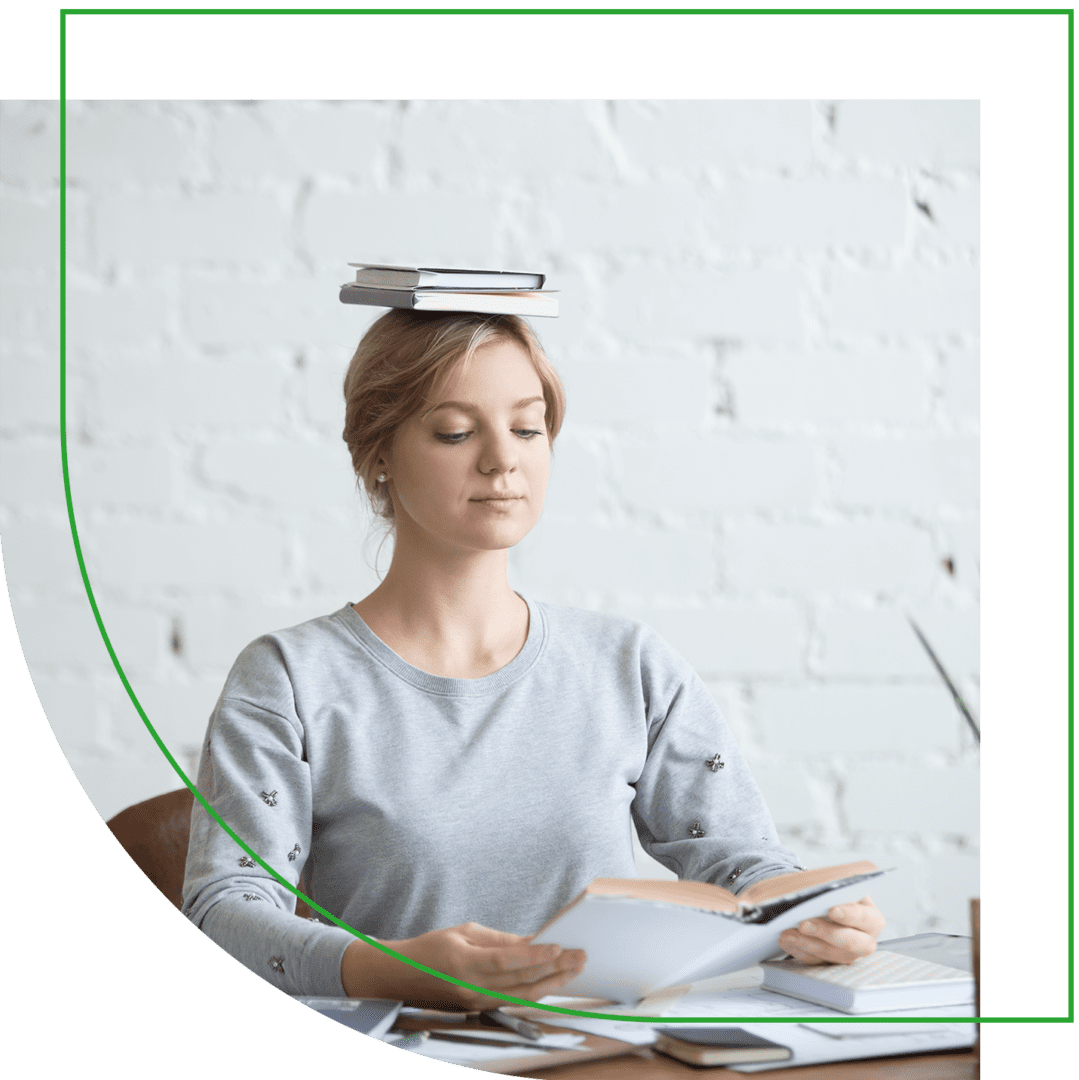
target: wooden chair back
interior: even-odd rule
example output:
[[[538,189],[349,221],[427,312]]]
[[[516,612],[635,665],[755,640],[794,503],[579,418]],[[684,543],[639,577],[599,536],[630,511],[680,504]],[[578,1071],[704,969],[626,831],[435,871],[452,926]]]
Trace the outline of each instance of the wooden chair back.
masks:
[[[149,799],[123,810],[107,822],[108,827],[129,856],[171,903],[179,909],[182,905],[182,891],[188,846],[193,794],[185,787]],[[297,914],[306,917],[312,913],[308,905],[297,899]],[[302,876],[299,888],[304,892],[304,881]]]

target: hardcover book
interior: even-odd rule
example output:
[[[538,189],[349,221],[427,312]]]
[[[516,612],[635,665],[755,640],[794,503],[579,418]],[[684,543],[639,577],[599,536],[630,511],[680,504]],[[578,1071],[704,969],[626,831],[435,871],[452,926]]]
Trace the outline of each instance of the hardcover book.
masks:
[[[349,283],[340,287],[340,302],[383,307],[409,308],[419,311],[442,312],[474,312],[488,314],[508,314],[524,316],[558,317],[558,298],[554,291],[534,291],[514,289],[465,290],[436,288],[388,288]]]

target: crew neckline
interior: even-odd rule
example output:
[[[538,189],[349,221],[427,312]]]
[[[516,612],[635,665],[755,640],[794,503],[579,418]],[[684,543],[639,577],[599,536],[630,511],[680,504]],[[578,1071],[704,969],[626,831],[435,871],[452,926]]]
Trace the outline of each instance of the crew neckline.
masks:
[[[448,696],[480,696],[501,690],[520,679],[536,662],[546,641],[547,624],[540,606],[521,596],[529,610],[529,629],[524,645],[515,657],[498,670],[477,679],[454,678],[435,675],[411,665],[380,639],[349,602],[337,614],[363,647],[380,663],[404,681],[426,692]]]

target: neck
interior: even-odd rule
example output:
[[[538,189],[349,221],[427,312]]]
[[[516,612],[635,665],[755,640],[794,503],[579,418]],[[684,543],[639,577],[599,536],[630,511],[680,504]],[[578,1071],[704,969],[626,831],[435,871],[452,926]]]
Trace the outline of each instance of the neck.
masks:
[[[430,673],[452,677],[477,678],[501,668],[519,652],[528,633],[528,608],[512,589],[507,578],[507,550],[458,552],[433,551],[425,545],[410,542],[407,533],[398,535],[390,567],[382,583],[354,608],[378,637],[408,662]]]

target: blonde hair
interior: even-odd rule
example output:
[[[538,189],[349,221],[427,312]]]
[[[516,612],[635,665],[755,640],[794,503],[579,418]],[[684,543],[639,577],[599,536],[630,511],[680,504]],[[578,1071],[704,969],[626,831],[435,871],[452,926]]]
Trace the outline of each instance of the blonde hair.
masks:
[[[345,424],[342,436],[350,451],[353,468],[377,515],[393,522],[394,510],[386,485],[377,483],[379,457],[389,448],[400,426],[424,409],[436,384],[458,363],[467,361],[481,346],[496,341],[514,342],[524,350],[540,378],[545,404],[545,423],[551,444],[561,428],[566,400],[561,381],[530,326],[519,316],[420,312],[395,308],[376,320],[362,337],[344,378]]]

